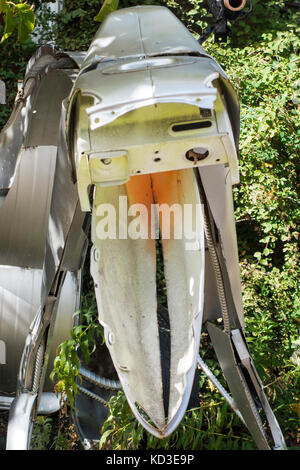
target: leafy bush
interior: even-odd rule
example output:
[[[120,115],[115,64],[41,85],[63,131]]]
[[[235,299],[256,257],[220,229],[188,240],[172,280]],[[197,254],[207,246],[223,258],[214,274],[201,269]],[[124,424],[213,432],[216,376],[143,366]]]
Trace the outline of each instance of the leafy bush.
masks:
[[[298,65],[299,36],[297,32],[297,11],[281,0],[252,0],[253,12],[232,26],[232,33],[226,44],[215,44],[212,36],[203,46],[222,65],[238,92],[241,101],[240,182],[234,189],[235,213],[240,259],[247,340],[260,376],[265,384],[265,391],[276,414],[288,445],[292,447],[297,446],[297,426],[299,419],[299,361],[295,360],[295,345],[299,336],[299,299],[298,234],[299,207],[297,175],[299,148],[299,88]],[[135,420],[122,393],[111,399],[109,417],[104,426],[101,447],[138,448],[239,449],[255,448],[253,441],[246,430],[202,373],[200,373],[200,408],[188,411],[176,432],[169,438],[161,442],[146,433]],[[57,17],[52,34],[60,48],[66,50],[86,50],[99,24],[91,20],[99,12],[99,0],[66,0],[64,9]],[[121,0],[120,7],[154,3],[168,5],[195,35],[202,33],[211,20],[204,10],[204,2],[196,0],[170,1],[155,1]],[[0,78],[5,80],[8,86],[10,105],[16,78],[20,78],[34,46],[30,41],[16,48],[11,39],[1,45]],[[213,354],[206,343],[206,332],[202,337],[202,347],[209,366],[220,376],[219,368],[213,365]],[[7,112],[0,108],[0,124],[6,120]],[[74,335],[71,350],[80,338]]]
[[[203,385],[200,397],[200,406],[187,411],[178,427],[170,436],[163,440],[157,438],[147,433],[134,417],[130,409],[123,391],[111,398],[109,406],[110,413],[102,429],[102,434],[99,445],[99,449],[107,449],[107,445],[116,450],[162,449],[169,450],[197,450],[201,449],[212,450],[254,450],[256,446],[237,416],[231,412],[228,405],[211,389]],[[204,383],[205,378],[202,377]]]

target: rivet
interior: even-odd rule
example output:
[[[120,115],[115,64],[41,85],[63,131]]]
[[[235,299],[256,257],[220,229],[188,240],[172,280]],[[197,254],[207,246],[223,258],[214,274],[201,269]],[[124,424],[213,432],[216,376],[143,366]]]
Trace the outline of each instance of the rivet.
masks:
[[[100,252],[98,248],[95,248],[93,254],[95,262],[98,262],[100,259]]]

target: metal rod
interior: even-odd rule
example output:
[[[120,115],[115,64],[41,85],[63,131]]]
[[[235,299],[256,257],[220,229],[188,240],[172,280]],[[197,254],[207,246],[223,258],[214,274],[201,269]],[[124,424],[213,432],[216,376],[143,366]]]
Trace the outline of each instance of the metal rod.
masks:
[[[233,399],[218,380],[206,364],[199,355],[198,358],[198,364],[199,366],[218,390],[225,399],[232,409],[237,415],[246,427],[248,427],[247,426],[240,412],[237,408],[235,403]]]
[[[79,373],[83,376],[82,377],[88,381],[103,388],[111,390],[117,390],[121,389],[121,385],[119,381],[109,379],[98,375],[81,365]]]
[[[107,405],[108,403],[108,402],[98,395],[83,387],[78,385],[77,387],[80,392],[85,394],[91,398],[103,404],[103,405]]]

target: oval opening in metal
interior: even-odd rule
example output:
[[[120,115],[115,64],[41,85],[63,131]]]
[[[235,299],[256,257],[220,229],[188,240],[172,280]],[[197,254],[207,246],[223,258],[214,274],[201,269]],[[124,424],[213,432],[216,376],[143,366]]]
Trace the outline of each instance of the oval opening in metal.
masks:
[[[197,121],[195,122],[189,122],[177,124],[174,124],[172,127],[172,131],[175,132],[180,132],[199,129],[208,128],[212,126],[212,122],[210,121]]]
[[[199,147],[195,148],[194,148],[187,151],[185,155],[185,158],[190,161],[196,163],[208,157],[209,153],[209,150],[205,148]]]

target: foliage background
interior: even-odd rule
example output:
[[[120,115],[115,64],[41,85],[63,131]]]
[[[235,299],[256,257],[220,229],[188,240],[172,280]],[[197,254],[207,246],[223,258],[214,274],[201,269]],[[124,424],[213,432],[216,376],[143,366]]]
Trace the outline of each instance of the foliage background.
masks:
[[[253,0],[253,13],[232,26],[232,32],[226,44],[217,45],[211,36],[204,44],[204,48],[221,64],[237,90],[241,101],[240,182],[234,189],[235,212],[239,249],[247,340],[260,376],[266,386],[265,390],[290,448],[300,446],[297,434],[300,413],[299,392],[299,298],[298,231],[299,207],[297,173],[299,166],[299,43],[299,7],[295,6],[298,2],[284,2],[280,0]],[[218,393],[200,372],[200,407],[187,413],[181,425],[171,438],[161,442],[143,432],[134,420],[122,393],[112,401],[110,417],[105,426],[101,445],[106,446],[108,441],[115,448],[156,448],[160,446],[191,449],[255,449],[252,439]],[[45,1],[34,1],[41,42],[55,42],[62,50],[86,50],[99,25],[91,20],[99,12],[99,0],[65,0],[65,9],[55,17],[44,7]],[[8,93],[8,105],[0,107],[0,128],[6,122],[14,100],[17,80],[22,79],[26,63],[37,46],[31,39],[17,45],[13,36],[0,45],[0,78],[6,82]],[[140,4],[166,4],[196,36],[211,22],[201,0],[160,1],[121,0],[119,8]],[[202,354],[215,373],[219,375],[205,330],[202,339]],[[50,29],[48,22],[51,17],[53,22]]]

